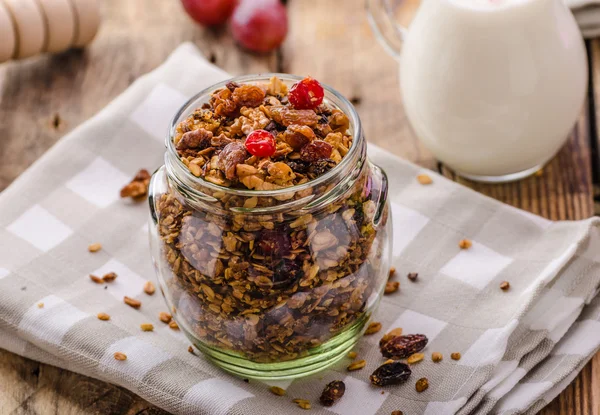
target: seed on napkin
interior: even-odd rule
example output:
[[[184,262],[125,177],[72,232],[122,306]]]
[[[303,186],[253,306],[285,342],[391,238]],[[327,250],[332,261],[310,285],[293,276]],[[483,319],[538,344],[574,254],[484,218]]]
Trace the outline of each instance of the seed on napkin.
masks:
[[[117,277],[117,274],[113,272],[110,272],[106,274],[102,277],[102,280],[105,282],[110,282],[114,281]]]
[[[282,388],[276,386],[272,386],[268,389],[274,394],[280,396],[284,396],[286,393],[286,391]]]
[[[359,370],[365,367],[366,363],[366,361],[364,360],[357,360],[359,361],[352,362],[347,368],[348,371],[352,371]]]
[[[320,397],[320,401],[322,405],[328,407],[333,405],[337,401],[342,398],[345,392],[345,385],[343,381],[332,381],[325,387]]]
[[[102,249],[102,245],[99,243],[93,243],[88,246],[88,251],[94,253],[99,251]]]
[[[432,352],[432,361],[437,363],[443,360],[443,356],[442,354],[438,352],[434,352],[433,354]]]
[[[428,185],[432,183],[433,182],[430,176],[426,174],[419,174],[417,177],[418,182],[423,185]]]
[[[153,295],[155,292],[155,288],[154,284],[150,281],[147,281],[144,285],[144,292],[149,295]]]
[[[367,335],[375,334],[375,333],[379,332],[382,326],[381,323],[377,322],[373,322],[371,323],[370,323],[366,330],[364,334]]]
[[[355,359],[357,357],[357,353],[353,351],[350,351],[347,356],[348,358]]]
[[[107,314],[102,312],[97,314],[97,317],[99,320],[106,321],[110,320],[110,316]]]
[[[173,320],[171,322],[170,320],[169,327],[174,330],[179,330],[179,327],[177,323]]]
[[[461,353],[457,352],[455,352],[451,354],[451,359],[456,360],[457,360],[457,361],[461,359]]]
[[[119,352],[115,352],[114,355],[114,357],[116,360],[123,361],[127,359],[127,356],[123,353]]]
[[[150,323],[144,323],[140,325],[141,330],[145,332],[149,332],[154,330],[154,326]]]
[[[138,309],[141,307],[142,303],[138,300],[125,296],[124,299],[124,303],[132,307],[133,308]]]
[[[415,353],[413,354],[407,358],[407,362],[408,364],[412,364],[417,363],[423,360],[425,355],[422,353]]]
[[[416,386],[416,391],[420,393],[426,390],[429,386],[428,379],[426,378],[420,378],[416,383],[415,388]]]
[[[104,282],[104,280],[103,279],[92,274],[89,275],[89,276],[92,281],[97,284],[103,284]]]
[[[160,312],[159,315],[159,320],[162,322],[167,324],[171,322],[172,317],[171,314],[170,314],[166,312]]]
[[[459,241],[459,247],[462,249],[467,249],[471,248],[472,244],[472,242],[468,239],[463,239]]]

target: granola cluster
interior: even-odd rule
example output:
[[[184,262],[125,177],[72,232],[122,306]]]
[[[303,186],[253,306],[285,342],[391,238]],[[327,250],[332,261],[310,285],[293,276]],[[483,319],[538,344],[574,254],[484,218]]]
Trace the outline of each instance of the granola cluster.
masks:
[[[175,307],[173,315],[181,325],[204,344],[220,350],[229,350],[257,362],[280,362],[304,356],[336,335],[352,328],[359,332],[369,315],[373,301],[383,290],[388,273],[379,266],[386,244],[387,206],[377,227],[373,221],[377,211],[377,196],[368,163],[357,166],[357,177],[327,202],[310,209],[296,205],[267,212],[238,211],[227,208],[239,205],[227,191],[209,194],[218,201],[212,206],[190,202],[177,186],[167,185],[164,194],[152,195],[157,217],[162,259],[158,262],[167,285],[167,293]],[[207,107],[196,111],[179,125],[174,141],[180,157],[193,174],[213,183],[232,188],[270,190],[298,185],[314,179],[339,163],[352,144],[348,131],[348,118],[338,109],[320,105],[314,110],[296,110],[287,105],[285,84],[274,77],[267,86],[229,84],[228,88],[216,91]],[[249,154],[242,139],[257,128],[265,128],[274,133],[275,154],[266,158]],[[272,197],[260,196],[246,199],[243,207],[274,206]],[[327,158],[310,158],[306,146],[331,146],[331,152]],[[308,137],[302,146],[295,144]]]
[[[342,111],[325,103],[320,104],[314,108],[297,109],[290,103],[287,85],[274,76],[268,84],[249,84],[239,85],[233,82],[228,83],[227,87],[213,92],[210,102],[196,110],[178,125],[173,140],[178,154],[192,174],[214,184],[235,188],[259,190],[275,190],[305,183],[322,175],[334,167],[347,155],[352,144],[352,137],[349,133],[349,119]],[[261,146],[254,145],[259,132],[266,132]]]

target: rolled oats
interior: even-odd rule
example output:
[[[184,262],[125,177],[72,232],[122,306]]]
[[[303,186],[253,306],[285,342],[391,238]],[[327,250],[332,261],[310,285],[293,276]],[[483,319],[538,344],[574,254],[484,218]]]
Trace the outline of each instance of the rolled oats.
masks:
[[[376,333],[380,331],[382,326],[381,323],[377,322],[373,322],[369,324],[364,334],[367,335],[375,334]]]
[[[44,307],[44,303],[42,302],[38,303],[37,306],[38,308],[42,308]]]
[[[286,393],[285,389],[275,386],[271,386],[269,390],[274,394],[280,396],[284,396]]]
[[[352,371],[359,370],[365,367],[366,363],[366,361],[364,360],[359,360],[351,363],[347,368],[348,371]]]

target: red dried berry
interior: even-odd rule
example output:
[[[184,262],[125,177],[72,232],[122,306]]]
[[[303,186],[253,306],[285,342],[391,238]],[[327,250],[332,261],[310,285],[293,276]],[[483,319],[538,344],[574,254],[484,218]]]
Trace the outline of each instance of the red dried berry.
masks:
[[[297,109],[313,109],[318,107],[322,103],[324,96],[324,89],[318,81],[309,77],[307,77],[293,85],[289,91],[288,98],[293,107]]]
[[[245,146],[248,152],[253,155],[259,157],[263,157],[263,158],[272,156],[276,150],[276,145],[275,140],[272,134],[265,130],[255,130],[246,137]]]
[[[327,159],[332,155],[333,148],[330,144],[325,141],[321,140],[314,140],[302,148],[300,152],[300,156],[303,161],[308,162],[315,162],[323,159]]]

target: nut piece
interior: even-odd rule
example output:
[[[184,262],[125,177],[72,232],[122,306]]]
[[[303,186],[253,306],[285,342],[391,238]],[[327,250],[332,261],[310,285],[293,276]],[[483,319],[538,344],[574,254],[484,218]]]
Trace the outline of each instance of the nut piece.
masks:
[[[117,277],[117,274],[113,272],[112,272],[105,274],[102,278],[102,280],[105,282],[110,282],[114,281]]]
[[[420,393],[426,390],[429,386],[428,379],[426,378],[420,378],[416,383],[416,391]]]
[[[160,312],[159,315],[159,320],[162,322],[167,324],[170,323],[170,322],[172,318],[171,314],[170,314],[166,312]]]
[[[400,287],[400,283],[396,281],[392,281],[394,282],[387,282],[384,290],[384,294],[390,294],[395,292],[398,291],[399,287]]]
[[[504,291],[508,291],[510,288],[510,283],[508,281],[504,281],[500,284],[500,288]]]
[[[371,335],[376,333],[380,331],[382,326],[381,323],[377,322],[373,322],[371,323],[370,323],[366,330],[364,334],[367,335]]]
[[[42,302],[41,302],[37,304],[37,307],[41,309],[42,308],[44,307],[44,303]]]
[[[286,393],[287,392],[283,389],[279,387],[275,386],[272,386],[268,389],[274,394],[280,396],[284,396]]]
[[[395,267],[391,267],[389,271],[389,278],[390,278],[395,274],[396,270],[396,268]]]
[[[337,401],[342,398],[345,392],[345,385],[343,381],[332,381],[325,387],[320,397],[320,401],[322,405],[328,407],[333,405]]]
[[[348,358],[355,359],[357,357],[357,353],[353,351],[350,351],[347,356]]]
[[[364,360],[359,360],[351,363],[347,368],[348,371],[352,371],[359,370],[365,367],[366,363],[366,361]]]
[[[459,241],[459,247],[462,249],[468,249],[472,246],[472,242],[468,239],[461,239],[463,240]]]
[[[451,357],[453,360],[457,360],[457,361],[461,359],[461,353],[457,352],[453,352],[455,353],[451,353]]]
[[[423,360],[425,356],[423,353],[414,353],[414,354],[408,357],[407,359],[407,363],[409,364],[413,364],[419,362]]]
[[[104,281],[103,279],[92,274],[89,275],[89,276],[91,280],[95,283],[100,284],[104,283]]]
[[[140,325],[141,330],[145,332],[149,332],[154,330],[154,326],[150,323],[144,323]]]
[[[392,359],[388,359],[382,364],[386,364],[393,363],[396,361]]]
[[[402,359],[407,358],[413,354],[419,352],[425,348],[428,342],[428,338],[424,335],[420,334],[415,334],[413,335],[404,335],[395,337],[388,341],[380,347],[381,352],[383,356],[389,358]]]
[[[179,327],[177,323],[173,320],[169,323],[169,327],[174,330],[179,330]]]
[[[311,409],[311,406],[310,401],[302,399],[294,399],[293,402],[297,404],[300,408],[308,410],[309,409]]]
[[[99,320],[106,321],[110,320],[110,316],[107,314],[102,312],[97,314],[97,317]]]
[[[123,361],[127,359],[127,356],[123,353],[119,352],[115,352],[114,355],[114,357],[116,360]]]
[[[132,180],[132,181],[121,189],[120,194],[121,198],[130,197],[134,199],[140,199],[147,194],[151,176],[147,170],[141,169]]]
[[[418,182],[423,185],[428,185],[432,183],[433,182],[430,176],[426,174],[419,174],[417,177]]]
[[[402,328],[395,328],[383,336],[380,340],[379,344],[380,348],[386,343],[390,340],[396,337],[401,336],[403,331]]]
[[[413,273],[408,273],[407,278],[411,281],[416,281],[418,277],[418,273],[412,272]]]
[[[149,295],[153,295],[155,292],[155,288],[154,284],[150,281],[147,281],[144,285],[144,292]]]
[[[98,251],[101,250],[102,246],[100,243],[93,243],[88,246],[88,251],[93,253]]]
[[[437,352],[433,352],[432,355],[432,361],[437,363],[443,360],[443,356],[442,353]]]
[[[396,411],[392,411],[391,415],[404,415],[402,411],[398,410],[394,410]]]
[[[142,305],[140,301],[126,296],[124,298],[124,303],[132,307],[132,308],[139,309],[141,306]]]

